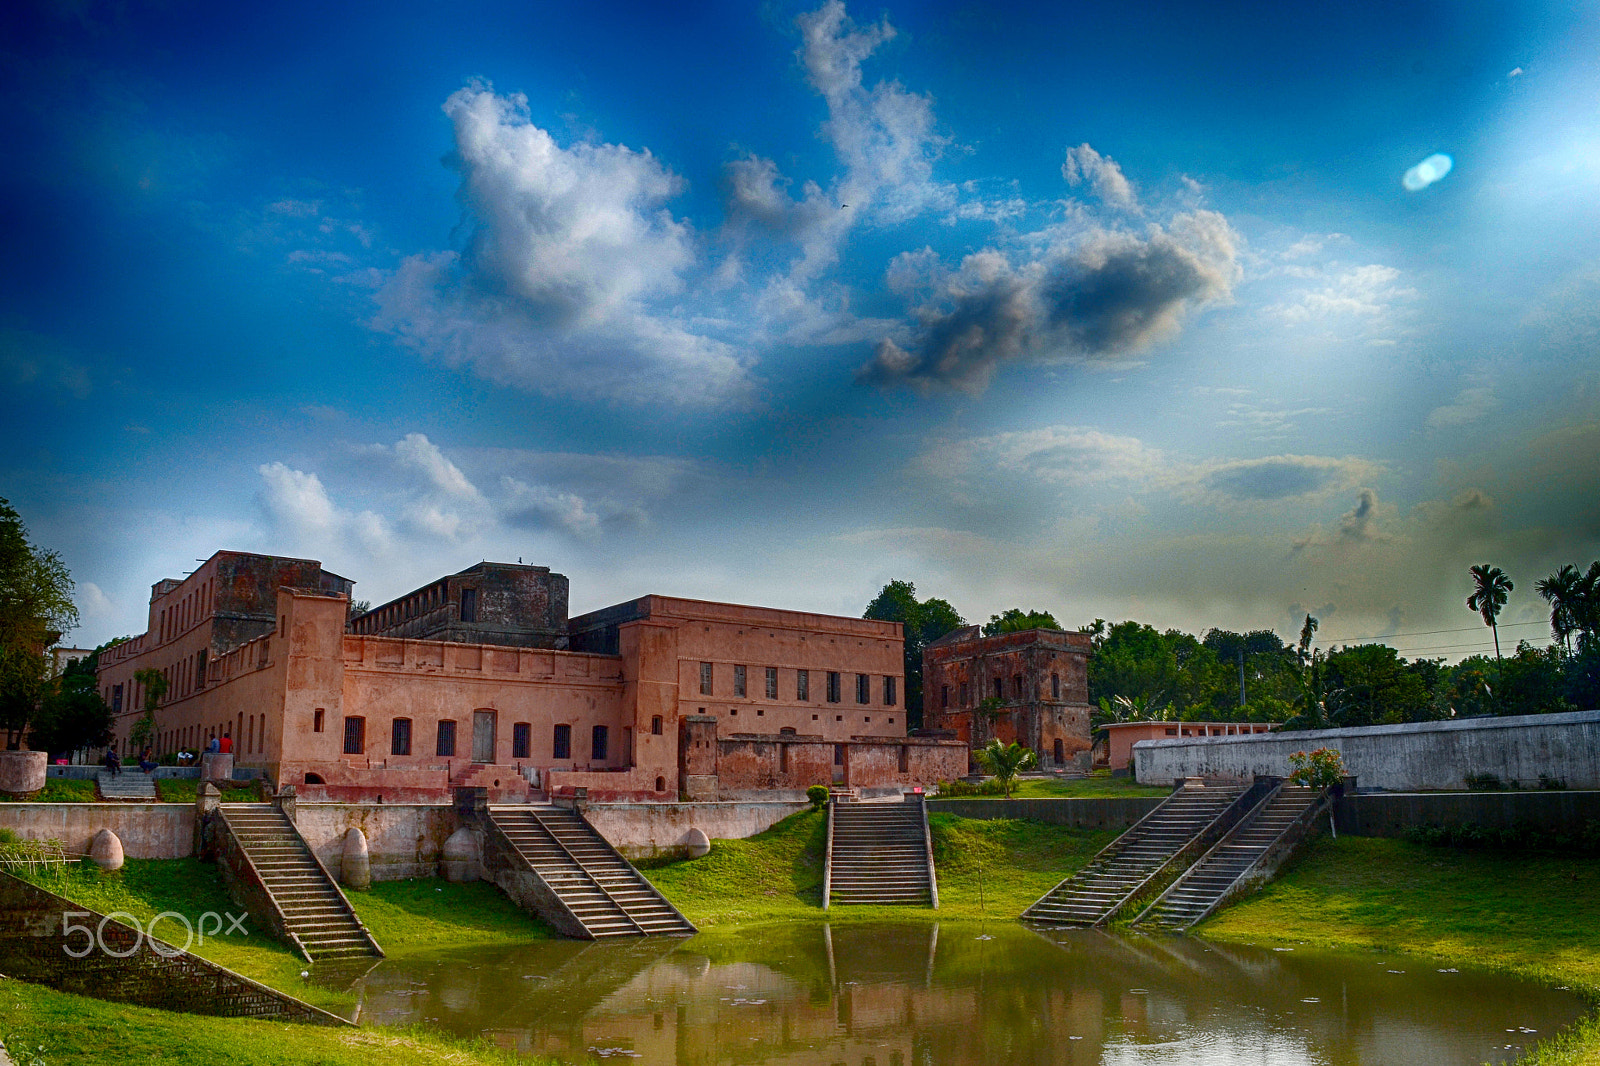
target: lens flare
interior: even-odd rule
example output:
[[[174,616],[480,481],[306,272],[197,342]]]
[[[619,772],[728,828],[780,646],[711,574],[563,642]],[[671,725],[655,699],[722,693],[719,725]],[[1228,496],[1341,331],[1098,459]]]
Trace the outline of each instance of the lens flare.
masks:
[[[1454,166],[1451,156],[1441,153],[1436,153],[1406,171],[1401,182],[1407,190],[1415,192],[1426,188],[1446,176]]]

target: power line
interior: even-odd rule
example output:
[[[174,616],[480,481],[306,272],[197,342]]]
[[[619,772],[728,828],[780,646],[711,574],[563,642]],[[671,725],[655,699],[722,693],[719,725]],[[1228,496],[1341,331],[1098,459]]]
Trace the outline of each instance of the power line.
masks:
[[[1353,640],[1385,640],[1402,637],[1444,634],[1466,632],[1475,632],[1488,627],[1470,626],[1458,629],[1448,629],[1429,631],[1418,631],[1369,636],[1330,638],[1317,636],[1316,640],[1323,643],[1347,642]],[[1511,623],[1501,623],[1497,628],[1510,628],[1518,626],[1539,625],[1549,625],[1545,619],[1527,622]]]

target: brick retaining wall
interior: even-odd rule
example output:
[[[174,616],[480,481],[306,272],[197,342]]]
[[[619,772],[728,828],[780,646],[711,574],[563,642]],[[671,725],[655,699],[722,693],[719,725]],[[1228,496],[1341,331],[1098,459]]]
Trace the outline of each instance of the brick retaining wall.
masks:
[[[229,1017],[254,1017],[335,1026],[352,1025],[348,1021],[166,943],[158,953],[138,930],[0,871],[0,973],[73,994],[173,1011]],[[77,931],[62,935],[70,911],[73,925],[87,924],[111,954],[97,942],[84,958],[73,958],[66,950],[82,951],[87,936]]]

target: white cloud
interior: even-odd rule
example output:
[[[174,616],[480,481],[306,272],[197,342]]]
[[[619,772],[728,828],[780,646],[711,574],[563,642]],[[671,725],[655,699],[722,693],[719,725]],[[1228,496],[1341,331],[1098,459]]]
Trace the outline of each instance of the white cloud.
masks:
[[[1462,390],[1451,403],[1437,407],[1427,417],[1427,425],[1434,429],[1468,424],[1478,421],[1498,407],[1498,401],[1491,387],[1476,387]]]
[[[649,153],[619,145],[580,143],[564,147],[530,120],[525,96],[496,94],[486,85],[473,85],[453,93],[443,108],[454,125],[462,199],[473,227],[466,254],[431,253],[408,256],[377,293],[374,327],[395,333],[408,345],[455,365],[469,365],[489,379],[534,391],[632,403],[719,404],[749,400],[748,360],[727,343],[696,331],[673,306],[688,273],[700,266],[692,229],[666,211],[665,204],[682,190],[683,182]]]
[[[1335,277],[1322,279],[1326,283],[1317,288],[1305,290],[1292,300],[1269,307],[1267,311],[1278,315],[1287,321],[1297,323],[1343,316],[1377,318],[1384,315],[1398,302],[1417,297],[1417,291],[1400,283],[1401,272],[1395,268],[1377,264],[1369,264],[1344,270]]]
[[[530,485],[511,477],[503,477],[504,499],[502,511],[510,525],[529,528],[559,528],[574,536],[592,541],[600,535],[600,519],[582,498],[571,493],[555,491],[544,485]]]
[[[1111,206],[1135,212],[1140,210],[1136,194],[1118,164],[1108,156],[1104,156],[1085,143],[1068,149],[1061,170],[1063,178],[1072,186],[1086,184],[1101,201]]]
[[[96,583],[80,580],[76,585],[77,596],[75,601],[84,622],[90,623],[116,615],[118,608]]]

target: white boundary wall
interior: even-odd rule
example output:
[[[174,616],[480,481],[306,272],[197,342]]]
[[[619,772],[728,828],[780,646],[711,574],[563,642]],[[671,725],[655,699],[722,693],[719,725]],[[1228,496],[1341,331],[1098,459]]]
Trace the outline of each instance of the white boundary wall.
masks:
[[[1252,775],[1287,775],[1290,753],[1325,747],[1340,751],[1347,773],[1358,776],[1358,787],[1394,790],[1464,790],[1466,774],[1493,774],[1508,784],[1513,781],[1534,788],[1541,774],[1564,781],[1570,789],[1600,789],[1600,711],[1581,712],[1489,718],[1224,737],[1147,740],[1133,745],[1135,775],[1141,783],[1170,784],[1175,778],[1197,776],[1248,777]]]

